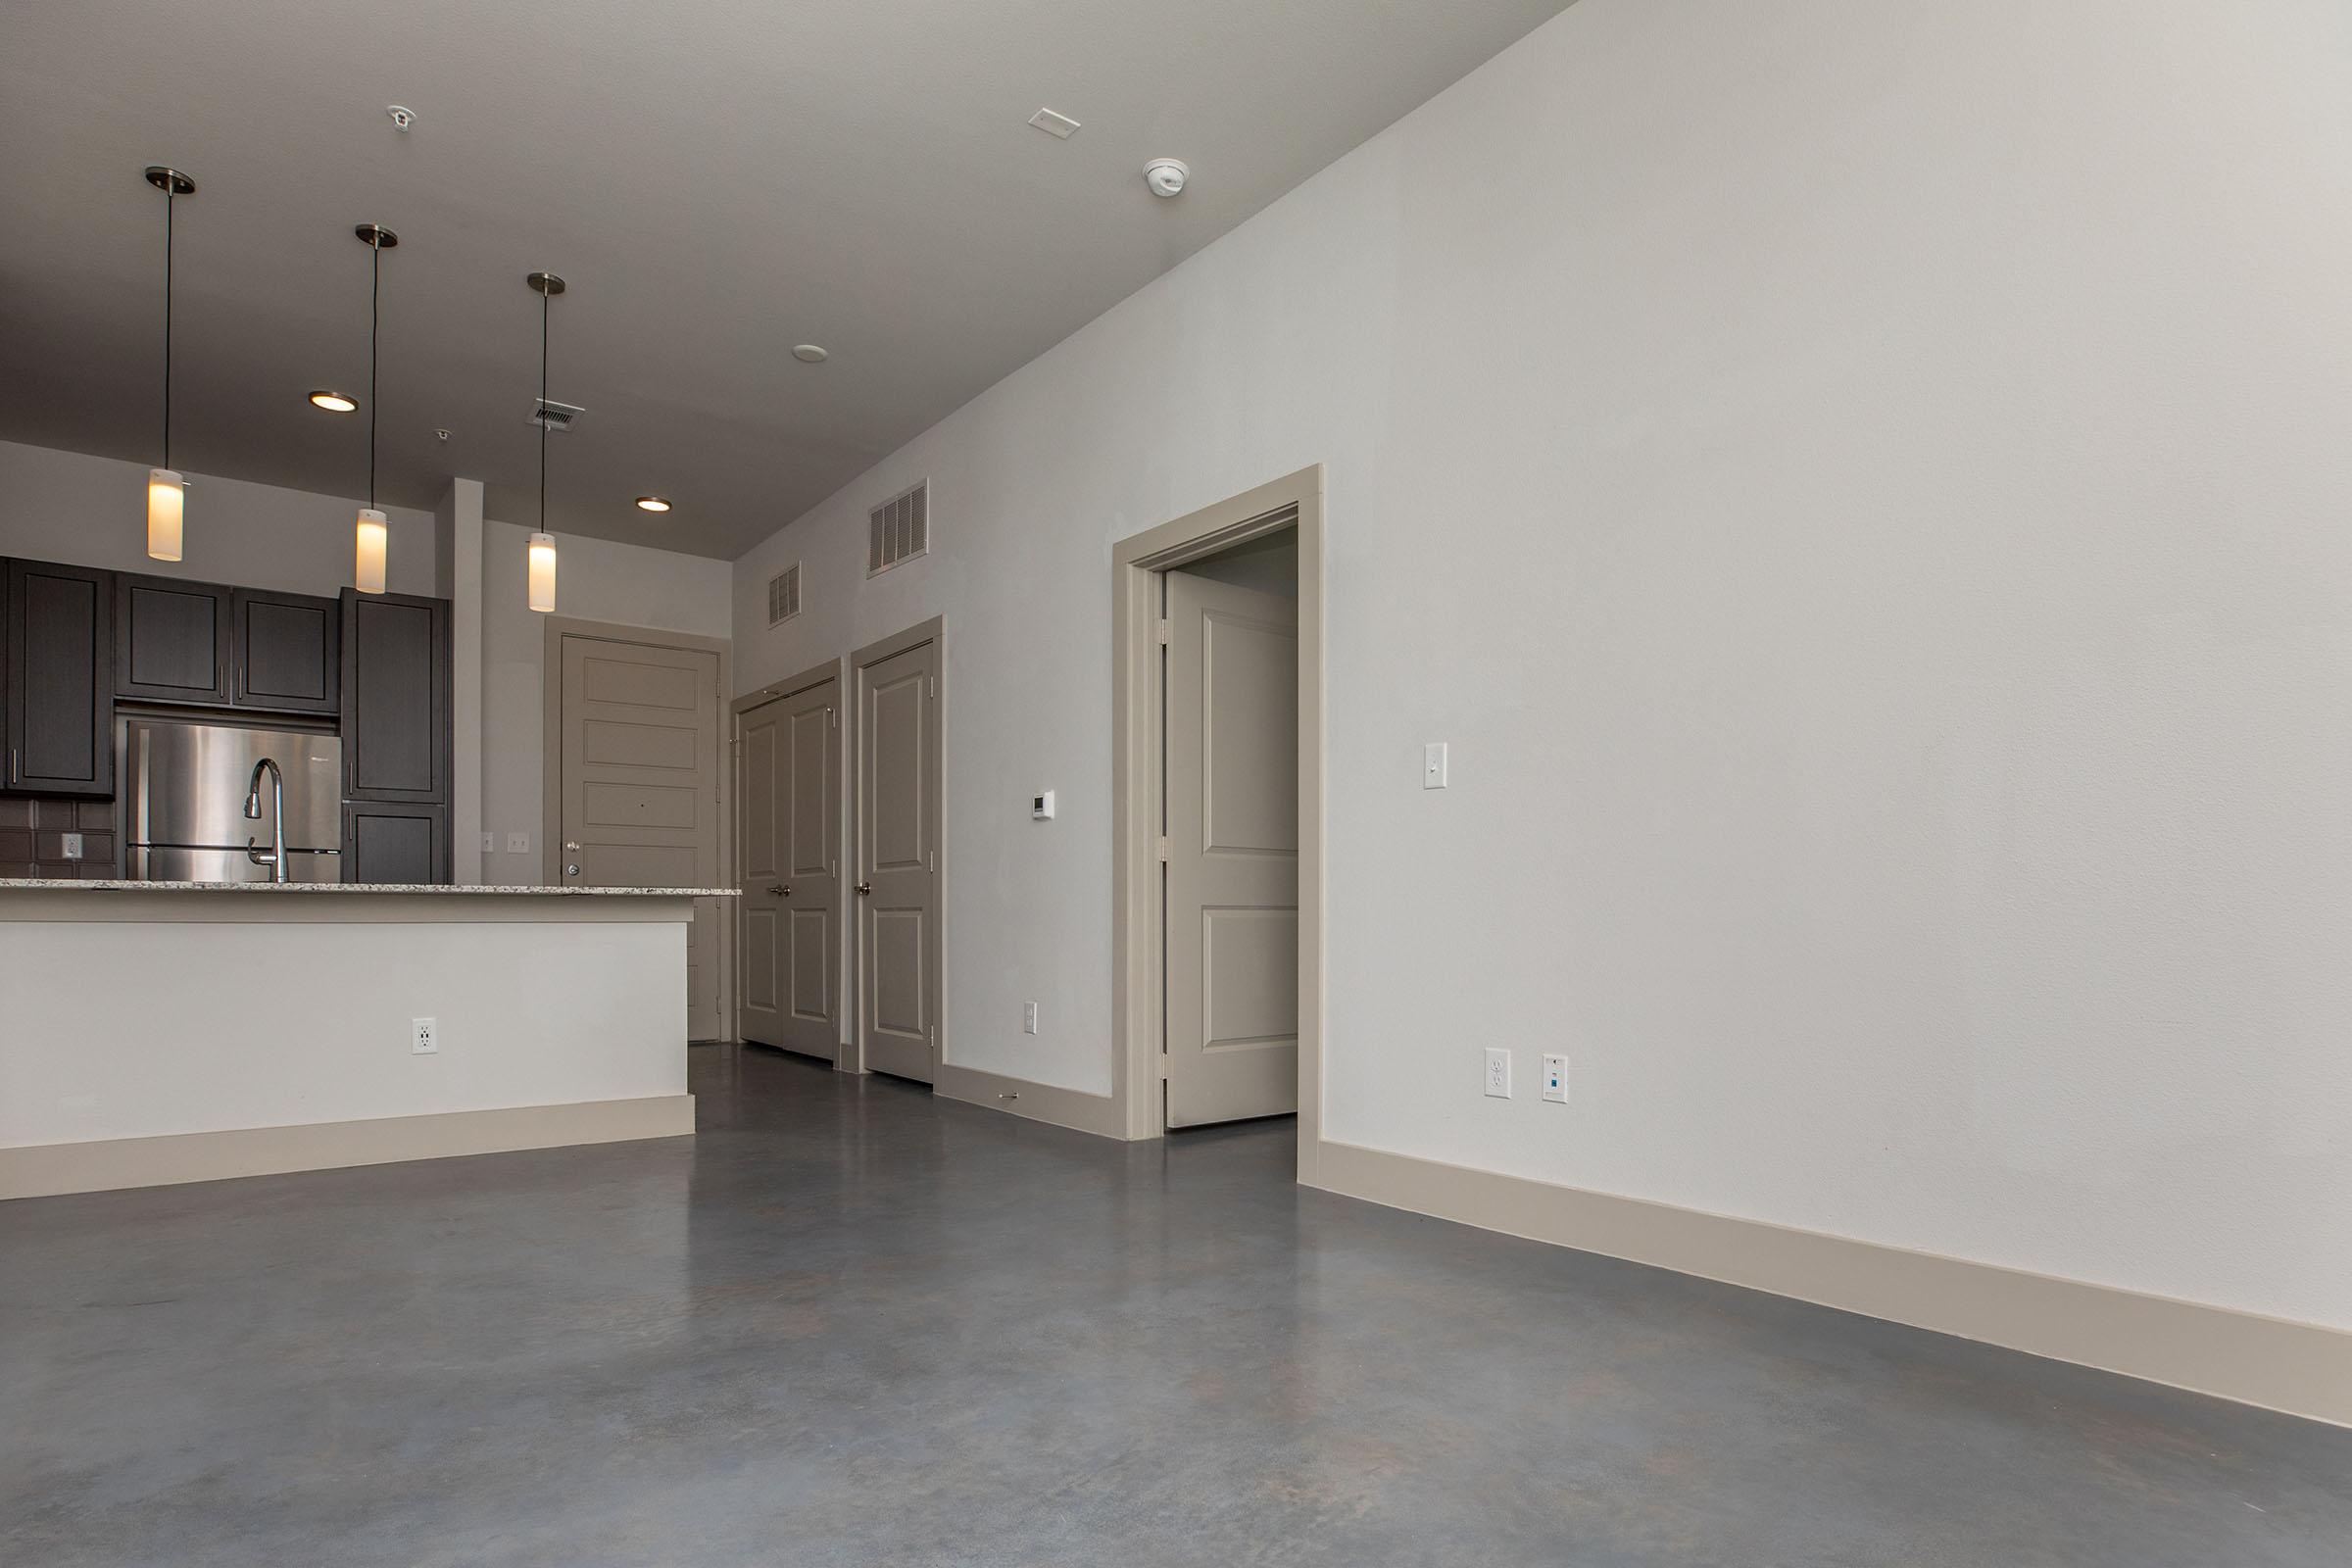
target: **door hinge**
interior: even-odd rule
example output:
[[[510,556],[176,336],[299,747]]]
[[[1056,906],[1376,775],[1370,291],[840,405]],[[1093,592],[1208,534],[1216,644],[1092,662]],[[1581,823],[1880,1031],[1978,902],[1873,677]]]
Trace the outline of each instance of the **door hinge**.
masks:
[[[1164,835],[1159,837],[1156,842],[1156,854],[1159,861],[1164,862],[1168,861],[1170,858],[1170,839]]]
[[[838,728],[838,710],[829,704],[827,709],[829,727]]]
[[[1156,624],[1156,640],[1159,645],[1165,646],[1170,644],[1172,631],[1171,622],[1165,618],[1160,618]]]
[[[937,677],[933,674],[929,679],[929,694],[932,699],[936,700],[938,693]]]

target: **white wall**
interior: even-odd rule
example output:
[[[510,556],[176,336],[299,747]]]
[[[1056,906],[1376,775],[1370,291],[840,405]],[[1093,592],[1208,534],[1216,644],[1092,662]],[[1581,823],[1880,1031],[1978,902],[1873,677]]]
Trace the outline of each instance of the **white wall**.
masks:
[[[0,923],[0,969],[45,981],[0,989],[0,1149],[685,1094],[685,921],[677,916],[587,921],[474,911],[363,924],[288,908],[258,924],[251,909],[218,923],[129,915],[103,923],[24,918],[38,893],[19,893]],[[275,1020],[307,1020],[302,1027],[258,1027],[251,989],[222,977],[265,975]],[[436,1018],[438,1053],[411,1054],[410,1020]],[[237,894],[211,898],[296,898],[300,895]]]
[[[2352,56],[2338,7],[2317,3],[1901,6],[1587,1],[926,433],[737,565],[739,689],[940,612],[950,624],[948,1054],[959,1063],[1102,1092],[1109,1077],[1109,551],[1114,540],[1314,461],[1329,466],[1329,1137],[1418,1155],[2351,1328],[2352,730],[2342,720],[2352,664]],[[865,584],[862,507],[929,474],[936,555]],[[1573,1054],[1573,1106],[1480,1097],[1480,1049]],[[806,559],[808,612],[770,632],[760,597],[771,569]],[[1451,741],[1453,788],[1418,788],[1421,744]],[[1022,803],[1057,787],[1062,817],[1041,833]],[[1044,1001],[1042,1036],[1020,1034],[1023,999]]]
[[[494,851],[483,857],[483,880],[494,884],[536,885],[545,881],[540,829],[544,810],[544,644],[547,616],[527,609],[525,571],[526,528],[490,519],[484,525],[482,665],[483,780],[481,828],[493,834]],[[558,614],[725,639],[731,635],[731,567],[724,562],[570,535],[558,539]],[[528,831],[531,847],[527,855],[507,852],[508,834]]]
[[[0,555],[331,597],[352,581],[354,521],[360,501],[190,472],[186,501],[182,563],[154,562],[145,555],[145,492],[147,465],[0,441]],[[428,596],[436,591],[435,528],[431,513],[387,507],[389,590]]]

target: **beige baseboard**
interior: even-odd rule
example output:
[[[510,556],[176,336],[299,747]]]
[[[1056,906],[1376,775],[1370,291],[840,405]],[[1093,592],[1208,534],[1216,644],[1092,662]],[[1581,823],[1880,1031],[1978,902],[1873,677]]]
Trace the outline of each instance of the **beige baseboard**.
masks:
[[[1640,1262],[2336,1424],[2352,1425],[2352,1335],[2330,1328],[1498,1174],[1324,1140],[1317,1147],[1313,1185],[1342,1195],[1504,1233]]]
[[[1116,1102],[1110,1098],[1039,1083],[943,1062],[936,1071],[934,1094],[1105,1138],[1124,1139],[1123,1122]]]
[[[688,1135],[695,1131],[694,1097],[680,1095],[0,1149],[0,1200],[48,1196],[481,1153]]]

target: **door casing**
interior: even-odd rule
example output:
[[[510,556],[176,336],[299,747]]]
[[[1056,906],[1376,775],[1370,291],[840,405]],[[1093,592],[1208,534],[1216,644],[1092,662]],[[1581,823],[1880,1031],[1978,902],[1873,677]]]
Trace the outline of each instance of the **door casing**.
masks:
[[[727,768],[735,787],[734,851],[729,862],[735,887],[748,889],[743,850],[745,839],[743,813],[750,806],[742,785],[744,716],[753,710],[806,692],[828,681],[835,682],[837,705],[847,708],[844,661],[837,657],[734,700],[731,706]],[[854,735],[845,711],[837,731],[833,784],[835,808],[832,826],[836,837],[831,944],[835,959],[832,981],[837,1001],[832,1061],[842,1067],[850,1013],[846,987],[849,858],[841,837],[846,830],[849,743]],[[742,943],[746,935],[741,903],[735,905],[738,966],[733,994],[733,1038],[742,1039]]]
[[[542,881],[547,886],[562,886],[562,720],[563,638],[570,634],[667,649],[716,653],[718,663],[717,689],[721,706],[715,730],[718,754],[713,760],[719,790],[717,865],[729,869],[736,863],[733,761],[725,741],[733,725],[723,704],[731,685],[731,646],[727,639],[550,614],[543,627]],[[739,1041],[735,969],[739,937],[734,898],[721,899],[718,939],[720,1037],[727,1042]]]
[[[927,643],[934,645],[937,691],[932,705],[935,785],[927,794],[930,836],[937,849],[935,938],[926,956],[936,1048],[931,1060],[935,1078],[948,1063],[950,1045],[945,1009],[949,935],[947,910],[951,851],[945,832],[948,767],[945,756],[950,679],[946,617],[937,615],[892,636],[862,646],[847,657],[848,678],[844,686],[844,763],[847,776],[846,801],[849,814],[842,864],[845,882],[855,885],[863,842],[863,806],[858,760],[862,747],[867,672],[875,665]],[[844,910],[848,981],[843,993],[844,1036],[840,1067],[849,1072],[867,1072],[861,1046],[864,1026],[864,924],[852,893]]]
[[[1315,465],[1119,542],[1113,557],[1113,1086],[1114,1136],[1140,1140],[1163,1135],[1163,915],[1159,852],[1165,722],[1160,676],[1160,573],[1288,526],[1298,528],[1298,1179],[1311,1184],[1320,1135],[1324,1002],[1324,915],[1323,467]]]

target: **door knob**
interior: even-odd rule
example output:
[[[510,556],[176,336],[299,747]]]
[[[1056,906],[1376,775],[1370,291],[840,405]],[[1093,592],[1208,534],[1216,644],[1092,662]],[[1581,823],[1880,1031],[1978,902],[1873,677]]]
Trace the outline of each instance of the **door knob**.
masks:
[[[870,883],[860,882],[855,886],[855,892],[861,897],[871,896],[872,890]]]
[[[767,887],[766,891],[771,895],[786,897],[790,897],[790,887],[786,884],[772,884]]]
[[[580,867],[578,863],[574,862],[566,865],[565,869],[567,875],[576,876],[580,874]]]

